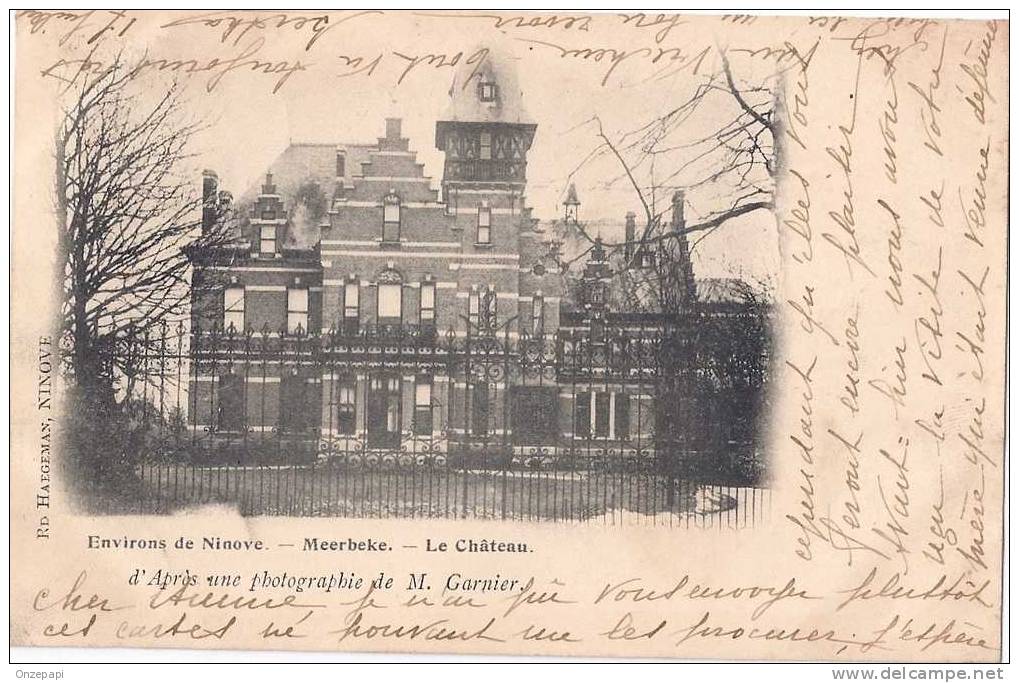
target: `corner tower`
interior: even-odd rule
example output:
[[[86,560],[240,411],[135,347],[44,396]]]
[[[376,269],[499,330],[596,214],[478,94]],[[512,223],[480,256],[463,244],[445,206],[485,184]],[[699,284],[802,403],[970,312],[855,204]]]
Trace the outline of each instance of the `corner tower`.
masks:
[[[458,262],[449,266],[456,274],[457,297],[467,298],[466,326],[473,334],[515,333],[522,319],[531,320],[531,295],[521,269],[531,266],[529,255],[534,250],[536,223],[525,203],[527,157],[537,126],[526,113],[512,60],[487,52],[483,61],[461,65],[450,89],[450,106],[436,124],[436,146],[446,154],[441,187],[450,228],[460,247]]]
[[[512,62],[489,53],[480,64],[466,65],[454,80],[450,90],[450,107],[436,126],[436,147],[446,153],[442,186],[444,198],[455,203],[460,192],[486,190],[522,195],[525,187],[527,155],[537,127],[523,108],[523,98]]]

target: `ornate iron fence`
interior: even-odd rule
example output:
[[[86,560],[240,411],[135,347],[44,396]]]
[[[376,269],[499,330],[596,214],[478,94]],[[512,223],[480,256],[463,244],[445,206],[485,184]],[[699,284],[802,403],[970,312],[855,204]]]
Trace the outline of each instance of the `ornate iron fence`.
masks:
[[[677,386],[704,393],[704,382],[675,383],[675,375],[703,375],[692,361],[677,367],[676,340],[659,325],[562,330],[557,335],[436,333],[435,329],[396,325],[320,332],[183,328],[125,337],[117,342],[124,372],[119,378],[126,466],[132,474],[129,508],[155,514],[193,505],[229,504],[250,515],[321,515],[371,517],[458,517],[566,521],[638,521],[651,524],[737,528],[754,524],[767,513],[769,492],[760,485],[761,465],[756,442],[732,431],[730,415],[698,408],[697,396],[676,396]],[[676,429],[676,411],[662,411],[662,403],[689,402],[686,433]]]

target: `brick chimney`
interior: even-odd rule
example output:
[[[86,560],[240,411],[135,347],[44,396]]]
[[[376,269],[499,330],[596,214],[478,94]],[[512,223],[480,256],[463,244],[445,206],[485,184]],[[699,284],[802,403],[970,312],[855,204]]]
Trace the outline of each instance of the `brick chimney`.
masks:
[[[625,259],[628,263],[632,259],[636,246],[634,243],[636,239],[636,234],[635,213],[631,211],[626,213],[625,222],[625,242],[624,249]]]
[[[218,180],[217,174],[211,170],[204,170],[202,176],[202,196],[203,200],[202,207],[202,231],[207,232],[213,227],[217,219],[219,211]]]
[[[695,282],[687,237],[685,231],[686,226],[684,212],[685,199],[683,190],[677,190],[672,197],[672,217],[671,230],[678,235],[677,243],[679,247],[677,257],[680,261],[681,276],[683,280],[682,284],[687,302],[692,303],[695,296]]]
[[[386,118],[386,134],[384,138],[379,138],[379,149],[385,151],[408,151],[409,147],[409,140],[402,136],[402,118]]]

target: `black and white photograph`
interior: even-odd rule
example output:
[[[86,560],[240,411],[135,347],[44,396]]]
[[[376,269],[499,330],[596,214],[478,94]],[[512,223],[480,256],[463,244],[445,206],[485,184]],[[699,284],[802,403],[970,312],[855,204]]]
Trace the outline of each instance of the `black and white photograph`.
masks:
[[[1008,656],[1008,428],[1009,24],[1007,12],[978,10],[246,9],[21,9],[11,13],[10,638],[17,679],[64,676],[56,661],[220,662],[682,660],[692,678],[762,674],[737,663],[780,663],[771,680],[967,680],[999,680]]]
[[[527,80],[519,58],[507,49],[477,47],[439,72],[449,87],[434,109],[408,96],[358,115],[339,107],[328,118],[308,115],[298,138],[223,149],[219,129],[235,125],[227,113],[199,118],[176,81],[157,99],[139,90],[126,53],[99,77],[70,84],[59,138],[64,314],[60,347],[76,396],[65,427],[75,447],[81,503],[89,511],[165,513],[205,504],[225,504],[251,515],[433,517],[748,527],[768,511],[768,455],[764,440],[773,342],[771,328],[776,252],[773,181],[781,160],[776,141],[776,84],[801,55],[784,55],[763,69],[720,47],[711,57],[718,68],[694,75],[681,68],[632,85],[652,105],[624,118],[597,100],[566,108],[549,101],[547,83]],[[232,172],[214,167],[185,171],[227,153]],[[351,136],[373,122],[375,136]]]

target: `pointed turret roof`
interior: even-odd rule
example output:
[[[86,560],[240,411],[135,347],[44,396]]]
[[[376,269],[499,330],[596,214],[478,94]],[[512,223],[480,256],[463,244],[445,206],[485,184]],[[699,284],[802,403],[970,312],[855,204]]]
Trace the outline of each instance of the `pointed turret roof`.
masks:
[[[524,107],[522,91],[518,83],[516,59],[494,47],[479,48],[469,54],[485,56],[474,60],[469,59],[463,62],[455,73],[449,92],[450,104],[441,120],[461,122],[500,122],[520,124],[534,124]],[[484,90],[482,85],[495,85],[494,90]]]
[[[568,188],[567,195],[565,199],[564,204],[568,206],[571,205],[575,205],[579,206],[580,202],[578,198],[576,189],[574,184],[572,182]]]

